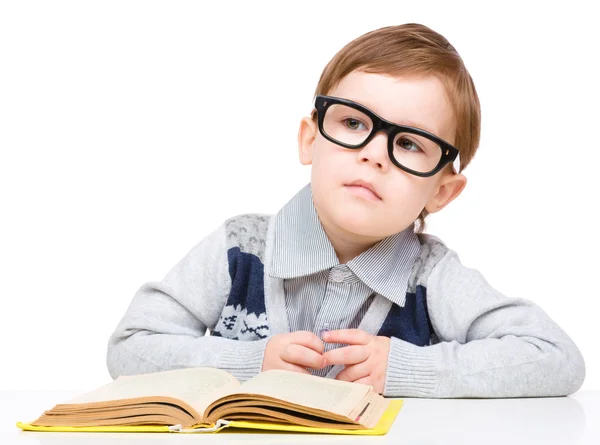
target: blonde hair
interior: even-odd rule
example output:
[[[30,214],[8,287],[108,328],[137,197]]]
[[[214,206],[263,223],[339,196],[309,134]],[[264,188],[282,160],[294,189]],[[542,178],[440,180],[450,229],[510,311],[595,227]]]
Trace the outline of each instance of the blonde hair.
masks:
[[[453,110],[457,125],[454,146],[459,150],[460,164],[459,172],[463,171],[473,158],[479,145],[481,120],[480,104],[473,81],[458,53],[445,37],[426,26],[414,23],[384,27],[367,33],[350,42],[337,52],[325,67],[318,82],[315,93],[326,95],[349,73],[357,71],[395,76],[435,76],[443,83]],[[425,230],[425,219],[428,215],[427,209],[423,209],[417,220],[415,231],[419,233]],[[312,119],[317,120],[316,110],[313,110]]]

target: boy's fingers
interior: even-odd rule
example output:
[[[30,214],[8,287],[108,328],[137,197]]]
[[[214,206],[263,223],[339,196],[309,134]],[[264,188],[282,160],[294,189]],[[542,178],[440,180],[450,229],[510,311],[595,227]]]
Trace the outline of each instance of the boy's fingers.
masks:
[[[308,370],[303,367],[290,363],[283,361],[281,367],[281,369],[283,369],[301,373],[304,374],[311,374]]]
[[[354,383],[358,383],[367,385],[374,386],[373,380],[372,379],[370,375],[365,377],[364,377],[355,381]]]
[[[347,365],[351,365],[363,362],[369,357],[369,350],[363,346],[348,346],[331,350],[322,355],[326,360],[328,365],[334,365],[338,364]]]
[[[286,345],[281,355],[281,359],[289,363],[305,367],[316,369],[322,369],[326,364],[325,359],[322,354],[301,345],[291,343]]]
[[[317,336],[313,333],[309,331],[296,331],[289,334],[290,342],[295,344],[304,346],[313,350],[321,354],[324,350],[324,345],[322,340]]]
[[[334,330],[323,333],[323,341],[330,343],[338,343],[352,345],[364,345],[368,344],[373,336],[365,331],[358,329],[344,329],[340,330]]]
[[[354,382],[362,378],[369,376],[371,371],[368,365],[364,362],[354,365],[346,366],[342,371],[338,373],[335,379],[350,382]]]

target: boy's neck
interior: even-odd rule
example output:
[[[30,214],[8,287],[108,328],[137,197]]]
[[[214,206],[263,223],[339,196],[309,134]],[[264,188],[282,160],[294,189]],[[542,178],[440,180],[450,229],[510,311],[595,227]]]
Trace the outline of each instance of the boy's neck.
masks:
[[[367,250],[381,240],[381,238],[361,237],[346,231],[326,221],[319,217],[324,231],[332,245],[340,263],[341,264],[345,264],[362,253]]]

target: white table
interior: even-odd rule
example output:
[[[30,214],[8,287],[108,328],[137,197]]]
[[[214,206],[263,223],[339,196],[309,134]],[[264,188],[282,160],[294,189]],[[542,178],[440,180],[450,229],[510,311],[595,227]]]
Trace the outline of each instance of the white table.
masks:
[[[542,444],[547,445],[600,444],[600,391],[582,391],[568,397],[532,399],[461,399],[451,400],[413,399],[407,398],[390,432],[384,436],[345,436],[290,434],[241,434],[223,433],[207,435],[189,434],[171,434],[55,433],[23,432],[15,426],[16,421],[30,422],[44,411],[85,391],[0,391],[0,444],[93,445],[164,443],[173,444],[206,444],[239,443],[247,444],[315,443],[366,444],[432,445],[437,444],[484,445]]]

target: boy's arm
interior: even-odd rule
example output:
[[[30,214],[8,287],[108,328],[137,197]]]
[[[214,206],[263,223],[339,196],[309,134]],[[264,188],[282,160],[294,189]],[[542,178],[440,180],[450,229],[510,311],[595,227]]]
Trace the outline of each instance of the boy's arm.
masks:
[[[454,251],[449,250],[435,267],[427,281],[427,296],[428,310],[433,328],[441,342],[430,346],[419,347],[396,338],[391,339],[384,396],[440,397],[525,397],[566,395],[577,391],[582,385],[585,375],[585,365],[582,355],[572,340],[540,307],[525,299],[508,298],[490,286],[478,270],[463,266]]]
[[[223,224],[189,251],[184,258],[169,271],[162,281],[146,283],[138,289],[124,316],[109,339],[107,351],[107,364],[109,372],[113,379],[120,375],[130,375],[185,367],[206,366],[215,367],[228,371],[242,382],[260,372],[267,339],[256,341],[240,341],[212,336],[204,336],[207,327],[214,327],[228,298],[231,282],[228,266],[225,225]]]

